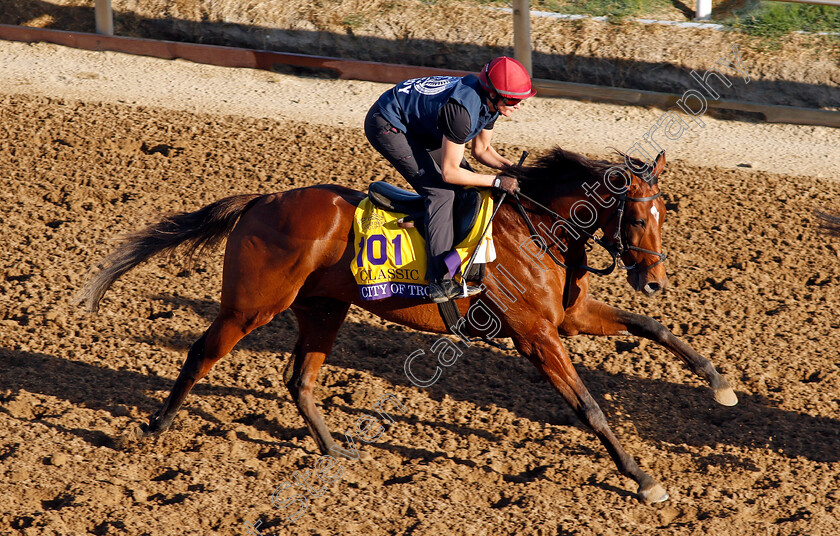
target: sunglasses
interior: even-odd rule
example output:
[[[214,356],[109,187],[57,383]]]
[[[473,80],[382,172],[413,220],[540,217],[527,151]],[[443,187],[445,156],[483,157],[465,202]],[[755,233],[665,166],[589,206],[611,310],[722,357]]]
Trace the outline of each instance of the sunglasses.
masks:
[[[521,99],[513,99],[501,97],[499,99],[501,103],[502,103],[506,106],[512,107],[515,106],[521,102]]]

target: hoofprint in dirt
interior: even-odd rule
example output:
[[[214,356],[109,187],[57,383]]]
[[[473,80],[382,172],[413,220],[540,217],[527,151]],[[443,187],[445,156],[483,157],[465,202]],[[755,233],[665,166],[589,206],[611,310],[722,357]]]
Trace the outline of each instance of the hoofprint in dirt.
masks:
[[[2,261],[0,324],[0,459],[0,531],[27,534],[245,534],[244,522],[262,521],[264,534],[579,534],[638,533],[665,527],[669,534],[836,534],[840,529],[840,459],[838,298],[840,243],[816,233],[811,208],[840,206],[840,187],[832,181],[672,163],[661,181],[669,210],[664,239],[671,287],[653,301],[634,295],[618,274],[595,282],[594,294],[613,304],[657,317],[717,364],[738,390],[741,404],[730,409],[715,405],[708,390],[660,348],[628,338],[605,340],[583,337],[567,341],[574,361],[629,452],[668,487],[672,500],[655,508],[638,503],[592,434],[581,426],[532,366],[512,353],[476,346],[427,391],[413,387],[403,376],[403,360],[413,349],[427,348],[436,337],[406,330],[353,309],[322,375],[316,394],[332,431],[345,431],[387,391],[398,396],[407,409],[375,444],[363,446],[370,458],[355,463],[291,526],[269,502],[273,489],[312,467],[319,456],[283,386],[281,372],[295,339],[294,320],[286,313],[244,340],[194,391],[170,432],[127,450],[116,449],[112,439],[156,409],[171,386],[188,347],[216,313],[222,252],[201,256],[193,270],[158,259],[124,277],[106,297],[100,315],[86,315],[69,305],[89,266],[113,248],[115,238],[168,212],[194,209],[233,193],[264,193],[328,181],[363,190],[370,180],[394,176],[363,140],[360,129],[23,96],[4,96],[0,102]],[[539,146],[501,145],[509,156]]]

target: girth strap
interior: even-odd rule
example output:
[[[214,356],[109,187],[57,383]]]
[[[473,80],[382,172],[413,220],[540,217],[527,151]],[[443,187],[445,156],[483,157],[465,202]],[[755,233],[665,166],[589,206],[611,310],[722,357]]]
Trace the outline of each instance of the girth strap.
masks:
[[[468,337],[461,333],[463,326],[463,319],[454,299],[437,304],[441,316],[449,332],[465,339],[470,342],[482,341],[489,345],[502,350],[511,350],[507,346],[483,336],[475,337]]]

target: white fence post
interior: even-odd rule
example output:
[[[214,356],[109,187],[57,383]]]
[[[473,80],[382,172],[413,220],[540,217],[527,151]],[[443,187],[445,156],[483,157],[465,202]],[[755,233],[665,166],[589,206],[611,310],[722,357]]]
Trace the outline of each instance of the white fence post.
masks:
[[[532,74],[531,46],[530,33],[530,17],[529,0],[513,0],[513,8],[514,50],[514,57],[525,67],[529,74]]]
[[[114,36],[113,16],[111,0],[95,0],[95,13],[96,33],[110,36]]]
[[[700,20],[710,20],[711,16],[712,6],[711,0],[696,0],[696,4],[695,19]]]

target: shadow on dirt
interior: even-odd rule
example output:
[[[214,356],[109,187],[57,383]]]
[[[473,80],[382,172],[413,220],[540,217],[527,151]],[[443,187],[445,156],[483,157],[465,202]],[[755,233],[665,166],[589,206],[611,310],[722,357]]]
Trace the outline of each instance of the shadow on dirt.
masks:
[[[610,419],[617,422],[616,412],[632,422],[640,436],[657,442],[696,446],[722,444],[777,451],[789,456],[802,456],[814,461],[833,462],[840,460],[840,421],[781,409],[762,396],[739,393],[740,404],[732,408],[715,405],[709,389],[587,369],[577,356],[577,370]],[[497,406],[529,420],[563,426],[578,422],[569,408],[527,360],[477,343],[443,373],[440,380],[426,391],[433,400],[440,401],[446,396],[484,408]],[[0,385],[13,385],[21,389],[58,397],[88,408],[110,410],[116,402],[134,406],[148,415],[161,403],[146,392],[170,390],[172,379],[123,370],[118,371],[39,354],[0,349]],[[344,323],[327,364],[347,369],[367,371],[395,385],[411,386],[403,371],[404,358],[417,349],[428,349],[439,336],[405,330],[387,329],[350,321]],[[241,341],[236,350],[256,354],[267,353],[289,355],[296,337],[295,317],[288,310]],[[277,393],[250,388],[228,388],[200,382],[192,393],[196,396],[222,396],[276,399]],[[369,407],[353,408],[349,399],[330,392],[330,376],[322,371],[320,383],[324,391],[321,403],[326,410],[337,410],[356,416],[369,411]],[[394,415],[397,422],[418,423],[441,427],[457,433],[494,437],[489,431],[442,422],[425,422],[410,414]],[[165,300],[174,308],[190,308],[211,321],[215,310],[212,302],[171,297]],[[305,433],[303,429],[290,430],[252,419],[254,425],[284,440]],[[739,465],[749,470],[750,461],[733,457],[709,456],[703,463],[714,465]],[[432,359],[418,360],[413,370],[418,377],[432,377]],[[166,340],[140,337],[138,342],[168,347]],[[191,407],[189,411],[218,424],[218,420]],[[686,382],[698,383],[686,369]],[[280,389],[287,402],[291,403],[285,390]],[[95,443],[102,438],[85,437]],[[360,382],[357,389],[370,389]],[[602,396],[610,393],[609,401]]]
[[[107,411],[115,416],[122,416],[125,409],[116,409],[121,405],[135,407],[144,415],[142,423],[159,407],[163,399],[153,398],[149,393],[153,391],[168,393],[175,379],[124,370],[116,370],[39,353],[24,352],[0,347],[0,385],[13,388],[13,392],[20,390],[59,398],[84,408]],[[192,392],[197,396],[217,396],[242,398],[247,395],[266,400],[275,400],[278,394],[261,390],[223,387],[205,383],[196,386]],[[42,419],[52,415],[41,414],[35,407],[32,411],[32,419],[62,432],[73,434],[96,446],[113,446],[113,438],[100,431],[80,428],[68,428]],[[280,440],[307,434],[302,422],[299,429],[285,428],[263,419],[254,426],[262,427]],[[231,423],[222,422],[212,415],[187,403],[185,409],[214,425],[225,425]],[[1,405],[9,399],[0,394],[0,411],[6,411]]]
[[[406,37],[398,40],[355,35],[349,26],[346,33],[305,30],[283,30],[250,25],[176,19],[145,18],[133,13],[114,12],[115,35],[227,46],[352,59],[476,71],[490,58],[500,55],[513,55],[512,46],[478,46],[467,43],[453,43]],[[648,62],[572,54],[548,54],[535,52],[532,57],[535,78],[680,94],[689,89],[700,89],[690,76],[692,70],[665,62]],[[818,84],[787,81],[779,79],[756,80],[754,76],[747,85],[734,70],[725,69],[733,85],[727,88],[715,80],[722,98],[768,104],[821,108],[840,108],[840,93],[833,84]],[[0,13],[0,24],[25,25],[70,31],[95,32],[93,8],[60,6],[37,0],[19,0]],[[287,74],[323,76],[322,72],[307,73],[299,68],[286,72],[282,66],[277,67]],[[718,58],[709,58],[709,66],[713,65]],[[733,62],[732,56],[721,59]]]

